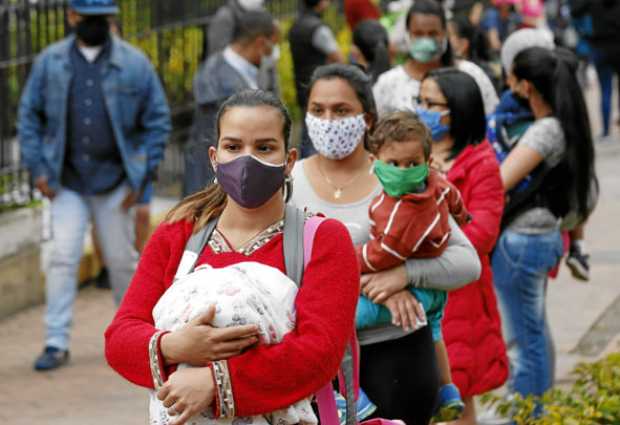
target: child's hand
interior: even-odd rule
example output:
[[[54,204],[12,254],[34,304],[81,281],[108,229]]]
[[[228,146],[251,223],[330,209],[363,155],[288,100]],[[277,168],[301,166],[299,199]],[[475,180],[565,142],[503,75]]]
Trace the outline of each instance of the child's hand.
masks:
[[[392,316],[392,323],[396,326],[400,326],[406,331],[415,330],[426,324],[426,316],[423,308],[414,296],[407,290],[403,290],[391,296],[385,301],[384,306],[389,309]]]
[[[361,287],[363,295],[367,296],[374,304],[382,304],[390,297],[408,286],[406,267],[401,265],[392,269],[368,274],[361,275]]]

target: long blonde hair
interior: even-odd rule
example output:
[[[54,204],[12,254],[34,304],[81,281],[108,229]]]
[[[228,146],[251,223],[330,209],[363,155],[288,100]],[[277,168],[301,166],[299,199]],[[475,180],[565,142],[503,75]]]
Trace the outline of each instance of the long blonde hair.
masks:
[[[193,232],[196,233],[205,226],[212,219],[220,216],[227,205],[227,195],[218,183],[214,183],[203,190],[185,198],[167,214],[164,221],[170,223],[181,221],[190,221],[194,223]],[[261,90],[244,90],[228,98],[221,106],[216,117],[216,146],[219,139],[220,123],[222,118],[227,111],[235,107],[250,107],[269,106],[279,111],[283,119],[283,133],[286,149],[288,150],[291,127],[291,120],[287,109],[277,97]],[[292,190],[290,182],[286,182],[286,192],[290,198]]]

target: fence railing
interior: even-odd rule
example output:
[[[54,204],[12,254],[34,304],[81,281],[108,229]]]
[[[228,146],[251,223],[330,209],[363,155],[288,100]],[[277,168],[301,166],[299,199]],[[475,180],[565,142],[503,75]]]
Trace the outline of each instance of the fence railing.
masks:
[[[166,154],[166,158],[160,166],[159,188],[169,192],[178,192],[174,185],[180,181],[183,171],[181,145],[187,138],[193,108],[191,92],[192,78],[202,58],[208,25],[211,17],[226,0],[118,0],[121,12],[117,20],[119,30],[124,38],[144,51],[152,61],[165,87],[173,117],[173,133]],[[0,0],[0,211],[5,208],[29,202],[33,196],[27,173],[20,167],[16,135],[17,110],[22,87],[26,82],[31,65],[36,55],[48,45],[64,37],[70,30],[66,18],[67,0]],[[292,15],[297,9],[297,0],[271,0],[267,6],[276,18]]]

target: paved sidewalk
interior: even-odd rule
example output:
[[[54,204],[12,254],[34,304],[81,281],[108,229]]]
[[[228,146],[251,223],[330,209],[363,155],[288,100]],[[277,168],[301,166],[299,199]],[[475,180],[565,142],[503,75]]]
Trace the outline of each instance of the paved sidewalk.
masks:
[[[103,355],[103,332],[113,316],[115,308],[110,291],[88,288],[80,292],[75,307],[75,325],[72,337],[72,358],[69,366],[50,373],[37,373],[32,370],[33,359],[41,351],[44,336],[42,319],[44,311],[43,307],[32,308],[0,322],[0,345],[1,349],[0,376],[0,424],[25,425],[37,424],[46,425],[78,425],[147,424],[148,408],[146,390],[133,386],[122,379],[106,365]]]

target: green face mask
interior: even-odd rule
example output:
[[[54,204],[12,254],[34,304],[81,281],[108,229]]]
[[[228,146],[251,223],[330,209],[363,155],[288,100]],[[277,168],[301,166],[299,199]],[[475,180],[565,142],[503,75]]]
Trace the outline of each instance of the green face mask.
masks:
[[[398,197],[410,193],[415,192],[425,183],[429,173],[429,169],[428,164],[420,165],[408,168],[400,168],[377,159],[374,163],[374,172],[382,185],[384,190],[389,196]]]
[[[421,37],[410,41],[409,50],[410,48],[410,56],[415,60],[421,63],[427,63],[437,57],[440,52],[440,47],[435,39],[430,37]]]

